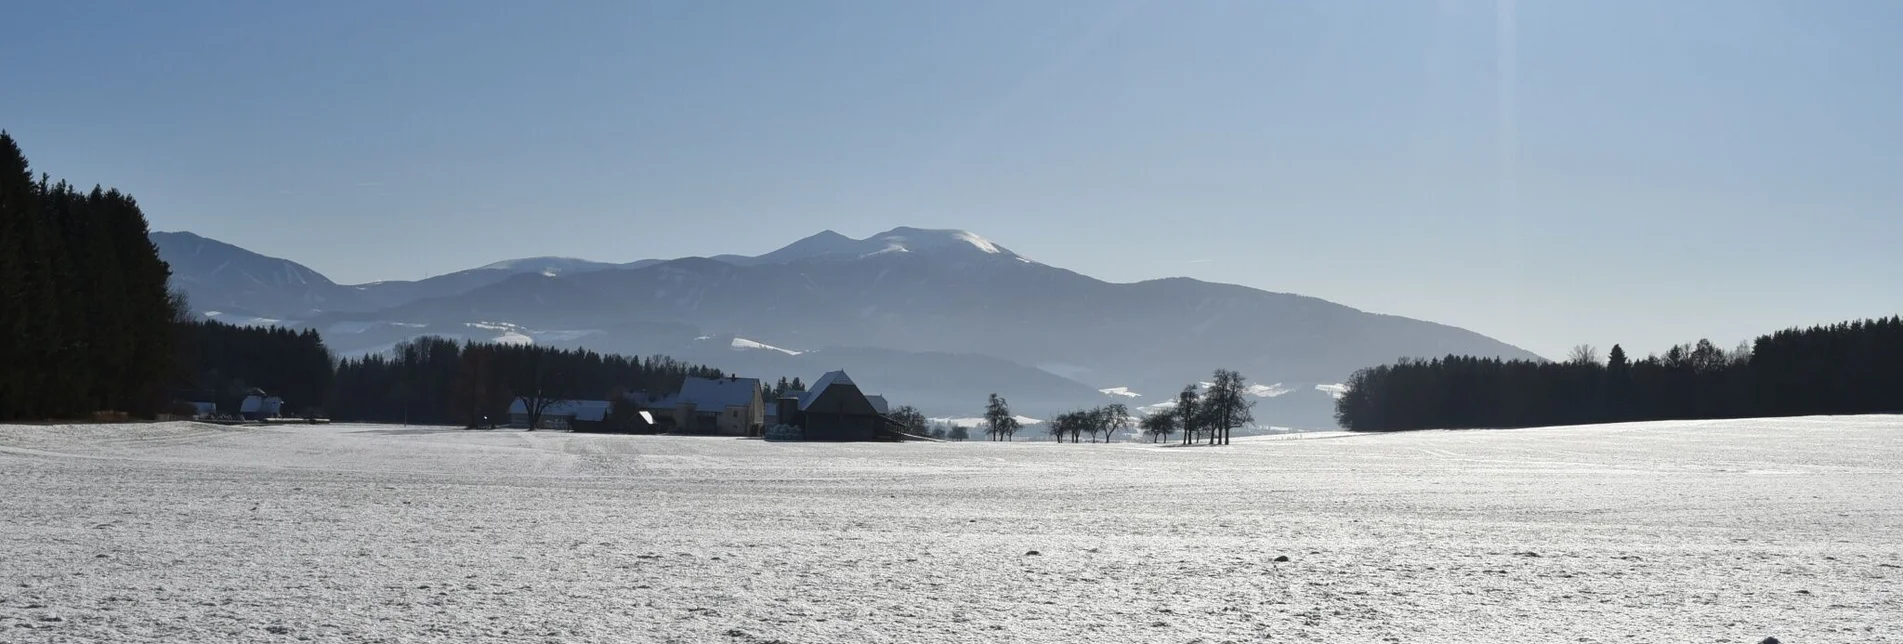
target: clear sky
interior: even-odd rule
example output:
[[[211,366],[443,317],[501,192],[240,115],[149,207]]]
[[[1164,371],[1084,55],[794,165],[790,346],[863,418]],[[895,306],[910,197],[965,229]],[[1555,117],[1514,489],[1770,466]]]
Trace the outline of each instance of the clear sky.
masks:
[[[1188,1],[520,2],[90,2],[14,3],[0,29],[0,125],[19,138],[38,171],[132,191],[157,230],[187,230],[304,263],[342,282],[421,278],[512,257],[555,254],[602,260],[763,252],[826,227],[857,237],[902,225],[969,229],[1035,259],[1117,282],[1181,275],[1323,297],[1355,307],[1455,324],[1555,357],[1575,343],[1623,344],[1640,355],[1704,336],[1726,345],[1776,327],[1903,312],[1903,1],[1835,1]]]

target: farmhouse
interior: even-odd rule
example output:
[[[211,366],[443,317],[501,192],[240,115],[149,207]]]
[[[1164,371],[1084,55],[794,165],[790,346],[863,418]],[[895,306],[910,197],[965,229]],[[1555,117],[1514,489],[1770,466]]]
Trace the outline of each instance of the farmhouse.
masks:
[[[755,436],[762,432],[765,420],[764,404],[760,392],[760,384],[758,379],[729,376],[717,379],[690,377],[683,382],[680,392],[672,398],[671,409],[660,409],[661,401],[647,407],[663,415],[672,417],[675,430],[683,433],[740,436]]]

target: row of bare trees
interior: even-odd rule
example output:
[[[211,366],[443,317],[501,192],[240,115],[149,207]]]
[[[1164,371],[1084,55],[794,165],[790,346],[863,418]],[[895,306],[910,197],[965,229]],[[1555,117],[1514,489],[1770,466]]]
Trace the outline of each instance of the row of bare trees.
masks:
[[[1113,404],[1058,414],[1047,422],[1047,431],[1058,443],[1069,437],[1071,443],[1081,442],[1081,436],[1088,435],[1094,444],[1100,435],[1108,443],[1117,434],[1131,428],[1134,422],[1152,442],[1162,442],[1177,434],[1182,433],[1182,444],[1229,445],[1232,430],[1254,422],[1252,410],[1255,402],[1247,397],[1246,380],[1240,373],[1225,368],[1214,371],[1211,382],[1187,385],[1172,406],[1152,411],[1137,421],[1124,404]],[[1011,412],[1007,401],[994,393],[989,398],[985,415],[985,430],[991,440],[1011,440],[1022,425]]]
[[[1246,379],[1235,370],[1217,369],[1206,386],[1190,385],[1185,387],[1172,407],[1151,412],[1140,421],[1140,428],[1155,442],[1161,442],[1180,432],[1184,446],[1196,443],[1229,445],[1231,430],[1254,422],[1252,412],[1255,402],[1246,398]]]
[[[1132,427],[1132,418],[1127,407],[1119,403],[1087,409],[1082,409],[1059,414],[1047,422],[1048,432],[1060,443],[1068,435],[1072,443],[1080,442],[1081,435],[1088,434],[1092,443],[1096,442],[1100,434],[1105,442],[1111,442],[1115,435]]]

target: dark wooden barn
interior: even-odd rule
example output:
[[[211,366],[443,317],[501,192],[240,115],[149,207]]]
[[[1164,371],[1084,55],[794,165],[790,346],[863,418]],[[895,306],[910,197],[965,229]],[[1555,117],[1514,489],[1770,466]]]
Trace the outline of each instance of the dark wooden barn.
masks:
[[[894,430],[897,423],[881,414],[875,405],[842,370],[827,373],[806,392],[799,396],[779,399],[777,416],[780,423],[801,427],[803,441],[865,441],[898,439]]]

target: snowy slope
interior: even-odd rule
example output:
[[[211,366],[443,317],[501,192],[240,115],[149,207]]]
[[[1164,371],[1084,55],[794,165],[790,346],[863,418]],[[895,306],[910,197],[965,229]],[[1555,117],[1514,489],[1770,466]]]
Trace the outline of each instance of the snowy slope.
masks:
[[[799,356],[802,352],[782,348],[743,338],[735,337],[729,341],[729,347],[737,351],[760,350],[776,352],[790,356]],[[703,336],[700,340],[711,340],[711,336]]]

